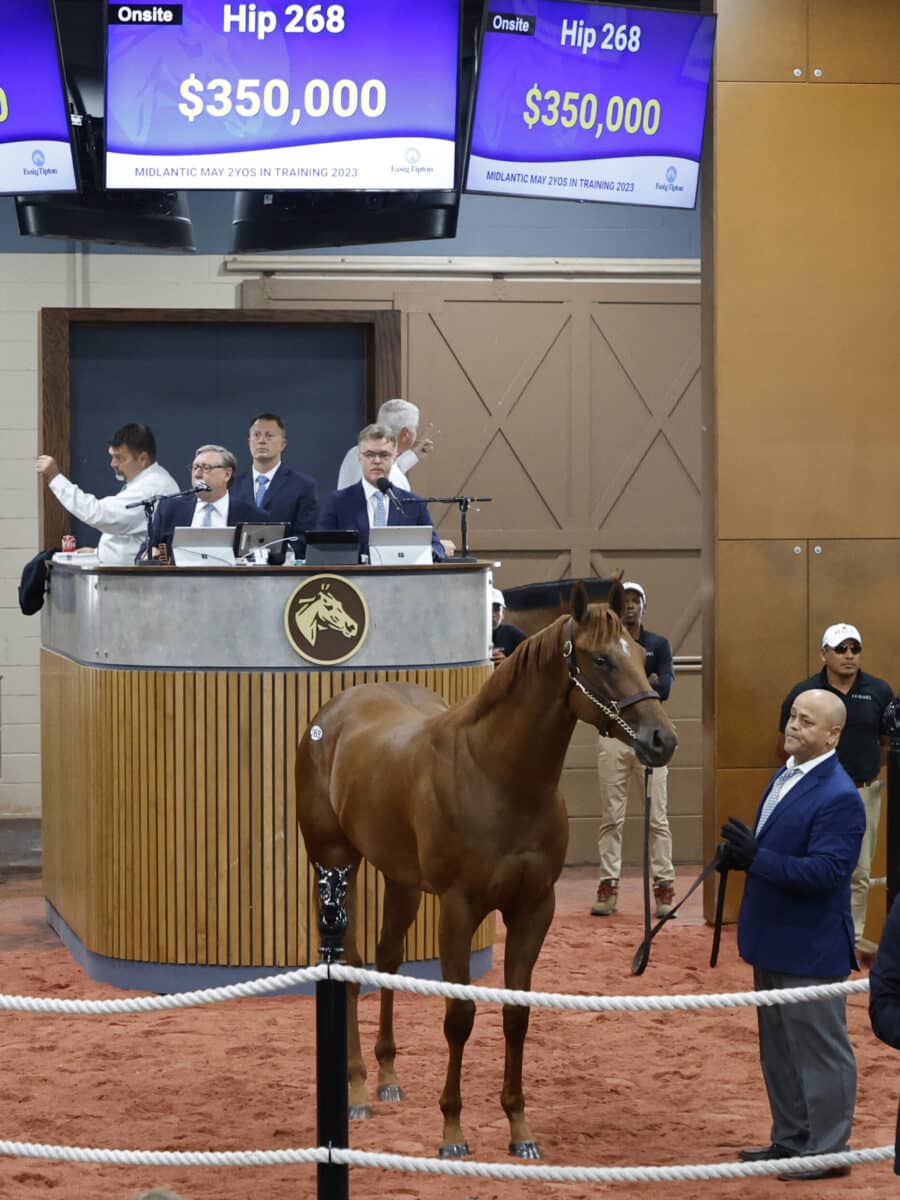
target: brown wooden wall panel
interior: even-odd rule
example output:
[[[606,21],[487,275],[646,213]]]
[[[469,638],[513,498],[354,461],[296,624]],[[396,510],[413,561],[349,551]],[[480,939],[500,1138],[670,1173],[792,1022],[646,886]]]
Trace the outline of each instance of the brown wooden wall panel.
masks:
[[[298,835],[293,780],[295,748],[309,720],[327,699],[357,682],[383,681],[416,675],[448,700],[473,695],[490,673],[487,667],[412,672],[300,673],[162,672],[91,669],[44,650],[42,657],[43,728],[66,731],[64,736],[44,739],[44,880],[46,896],[90,951],[122,959],[219,965],[292,966],[318,961],[314,877]],[[383,885],[378,873],[367,863],[357,882],[363,960],[374,961]],[[437,957],[437,902],[427,898],[406,943],[417,958]],[[492,917],[475,932],[474,950],[493,944]]]
[[[718,536],[724,538],[890,537],[897,535],[895,447],[900,439],[900,409],[895,400],[900,367],[900,340],[896,336],[896,262],[900,260],[900,234],[895,198],[900,192],[900,155],[886,152],[900,123],[900,88],[720,84],[717,89],[716,264],[715,268]]]
[[[811,82],[834,83],[900,83],[900,8],[895,0],[858,0],[854,4],[843,0],[809,0],[808,28],[809,76]]]
[[[794,80],[801,82],[807,78],[807,45],[808,41],[807,10],[809,0],[717,0],[716,73],[720,81],[763,81],[782,82]]]
[[[716,634],[717,638],[717,764],[719,768],[764,767],[776,765],[775,750],[780,704],[792,684],[808,675],[806,649],[807,607],[807,555],[805,543],[788,541],[721,542],[717,546]]]

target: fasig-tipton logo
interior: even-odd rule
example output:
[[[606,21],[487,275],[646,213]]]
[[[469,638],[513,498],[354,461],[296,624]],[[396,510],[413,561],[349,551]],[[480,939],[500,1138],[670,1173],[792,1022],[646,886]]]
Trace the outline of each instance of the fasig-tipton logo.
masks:
[[[180,26],[183,22],[183,4],[154,4],[150,5],[112,4],[108,6],[108,25],[167,25]]]
[[[59,173],[56,168],[46,166],[46,157],[44,153],[41,149],[37,148],[32,152],[31,157],[32,167],[23,167],[22,170],[23,175],[33,177],[43,178],[55,176]]]
[[[369,615],[364,597],[347,579],[336,575],[322,574],[307,578],[288,598],[284,611],[285,634],[296,652],[309,661],[323,665],[333,665],[346,661],[360,649],[368,633]]]
[[[536,30],[536,17],[498,12],[489,12],[487,20],[486,29],[490,32],[518,34],[522,35],[533,36]]]
[[[677,170],[674,165],[670,165],[665,172],[665,183],[657,182],[655,185],[656,190],[673,193],[685,192],[685,186],[677,183]]]

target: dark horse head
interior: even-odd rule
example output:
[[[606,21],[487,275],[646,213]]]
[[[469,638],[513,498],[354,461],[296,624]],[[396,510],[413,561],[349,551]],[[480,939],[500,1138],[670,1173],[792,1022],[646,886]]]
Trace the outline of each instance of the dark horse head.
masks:
[[[621,623],[624,595],[620,581],[616,578],[611,585],[606,604],[591,604],[580,581],[572,590],[571,616],[566,623],[564,650],[569,672],[569,706],[578,718],[595,726],[603,733],[632,745],[639,760],[648,767],[660,766],[668,762],[677,747],[675,731],[645,673],[643,648],[632,638]]]

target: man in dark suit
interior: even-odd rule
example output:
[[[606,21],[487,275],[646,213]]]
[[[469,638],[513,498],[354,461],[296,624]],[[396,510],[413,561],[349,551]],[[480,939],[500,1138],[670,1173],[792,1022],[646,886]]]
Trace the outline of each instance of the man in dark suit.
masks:
[[[318,509],[317,487],[314,478],[282,464],[282,455],[287,445],[285,426],[281,418],[274,413],[264,412],[254,417],[249,430],[248,444],[252,457],[252,469],[237,476],[231,487],[231,499],[256,505],[267,513],[269,521],[286,523],[286,535],[301,538],[294,547],[297,558],[303,558],[306,529],[316,528]]]
[[[879,941],[877,953],[870,974],[870,991],[869,1010],[872,1029],[878,1038],[896,1049],[900,1049],[900,898],[896,898],[892,904]],[[900,1115],[898,1115],[894,1169],[895,1174],[900,1175]]]
[[[392,488],[397,501],[377,490],[378,479],[387,479],[396,455],[396,436],[386,427],[373,424],[363,429],[358,438],[359,455],[363,478],[360,482],[330,493],[323,504],[319,516],[318,528],[323,530],[354,529],[360,533],[360,550],[364,555],[369,553],[369,530],[372,525],[410,526],[434,524],[425,501],[413,493],[397,488]],[[443,561],[446,556],[440,540],[433,529],[432,536],[432,553],[435,561]]]
[[[236,457],[223,446],[210,444],[199,447],[195,452],[191,470],[192,484],[205,483],[209,490],[194,496],[164,500],[159,503],[151,526],[151,543],[155,550],[165,544],[170,557],[172,533],[176,527],[195,526],[221,528],[235,525],[243,521],[265,522],[270,519],[265,512],[253,504],[232,497],[229,490],[236,468]]]
[[[865,828],[865,812],[858,791],[834,753],[847,715],[842,699],[819,688],[795,696],[785,730],[786,766],[775,774],[764,795],[752,829],[732,816],[722,828],[731,867],[748,872],[738,923],[739,953],[753,968],[756,990],[811,986],[842,981],[856,965],[849,887]],[[847,1032],[845,996],[831,999],[758,1008],[760,1058],[772,1116],[771,1145],[739,1153],[743,1161],[754,1161],[841,1152],[847,1148],[856,1103],[856,1063]],[[849,1173],[849,1166],[780,1175],[784,1179],[820,1179]]]

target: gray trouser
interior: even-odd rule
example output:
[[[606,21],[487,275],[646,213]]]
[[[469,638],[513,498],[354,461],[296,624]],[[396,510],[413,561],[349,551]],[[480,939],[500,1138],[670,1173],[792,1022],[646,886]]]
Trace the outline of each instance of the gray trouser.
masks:
[[[847,1029],[845,996],[833,999],[758,1008],[760,1059],[772,1116],[771,1142],[796,1154],[834,1153],[846,1149],[853,1121],[857,1079],[856,1063]],[[757,990],[809,986],[842,981],[837,978],[822,979],[796,976],[754,967],[754,983]]]

